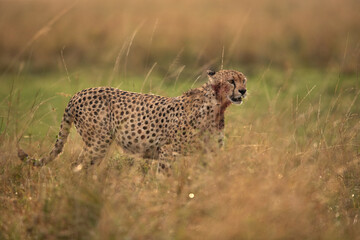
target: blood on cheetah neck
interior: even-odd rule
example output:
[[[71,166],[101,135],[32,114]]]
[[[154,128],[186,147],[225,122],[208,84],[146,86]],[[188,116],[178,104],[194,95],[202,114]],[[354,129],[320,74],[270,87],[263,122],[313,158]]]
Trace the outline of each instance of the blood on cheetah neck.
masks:
[[[225,125],[225,118],[224,114],[226,109],[230,106],[231,103],[227,97],[227,96],[224,95],[222,91],[221,83],[217,83],[219,84],[211,85],[212,90],[215,92],[215,96],[218,103],[219,103],[219,108],[216,117],[216,122],[218,125],[218,129],[220,130],[224,129]]]
[[[189,107],[195,104],[201,105],[202,106],[190,107],[191,113],[188,114],[195,118],[200,115],[201,117],[201,111],[205,111],[205,115],[207,119],[202,118],[203,120],[211,122],[215,120],[216,128],[223,131],[225,125],[224,120],[224,114],[227,107],[232,103],[222,93],[221,85],[212,85],[206,82],[202,87],[190,90],[183,95],[187,99]]]

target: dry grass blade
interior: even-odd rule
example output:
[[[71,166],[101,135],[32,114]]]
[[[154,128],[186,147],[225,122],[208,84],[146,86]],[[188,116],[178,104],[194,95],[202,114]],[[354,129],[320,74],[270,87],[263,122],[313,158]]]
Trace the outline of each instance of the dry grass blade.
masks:
[[[117,55],[113,68],[113,70],[108,82],[108,86],[111,86],[112,83],[116,74],[118,73],[120,64],[121,58],[123,55],[125,51],[126,45],[126,43],[124,43],[120,49]]]
[[[125,78],[126,80],[127,72],[128,58],[130,53],[131,47],[135,38],[136,35],[141,28],[144,24],[144,22],[143,22],[138,25],[138,26],[134,31],[129,41],[128,46],[126,51],[124,67],[124,72]],[[134,84],[133,82],[133,86],[134,88]]]
[[[65,60],[63,54],[63,52],[65,48],[64,46],[61,51],[61,56],[62,62],[66,72],[67,76],[68,82],[71,82],[70,76],[68,70]]]
[[[147,80],[149,77],[151,73],[157,64],[156,62],[155,62],[150,69],[146,75],[146,76],[143,83],[141,88],[141,92],[143,92],[143,90],[147,81]],[[151,84],[151,80],[150,82],[150,86],[149,91],[151,92],[152,87]]]

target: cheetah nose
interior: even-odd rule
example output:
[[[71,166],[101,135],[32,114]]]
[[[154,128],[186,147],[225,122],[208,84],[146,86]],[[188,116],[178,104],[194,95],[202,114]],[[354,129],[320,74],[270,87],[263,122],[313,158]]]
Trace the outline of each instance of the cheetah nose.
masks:
[[[243,96],[246,92],[246,89],[243,89],[239,90],[239,91]]]

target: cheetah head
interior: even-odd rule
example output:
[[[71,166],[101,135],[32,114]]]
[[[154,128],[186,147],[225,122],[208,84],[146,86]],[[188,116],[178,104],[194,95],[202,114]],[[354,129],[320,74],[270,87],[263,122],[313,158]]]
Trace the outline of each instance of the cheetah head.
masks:
[[[233,70],[221,70],[217,72],[208,69],[207,74],[209,79],[209,83],[211,84],[213,88],[216,93],[218,99],[223,103],[228,103],[241,104],[243,99],[246,97],[246,86],[247,80],[244,74],[240,72]]]

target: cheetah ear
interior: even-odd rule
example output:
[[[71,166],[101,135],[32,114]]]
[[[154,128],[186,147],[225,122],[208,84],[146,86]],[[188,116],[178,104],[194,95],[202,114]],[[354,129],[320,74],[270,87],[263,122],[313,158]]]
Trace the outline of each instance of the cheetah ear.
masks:
[[[212,77],[217,73],[215,71],[211,70],[207,70],[207,74],[209,81],[210,84],[215,84],[215,79]]]
[[[216,74],[216,72],[212,70],[207,70],[207,74],[208,76],[212,76]]]

